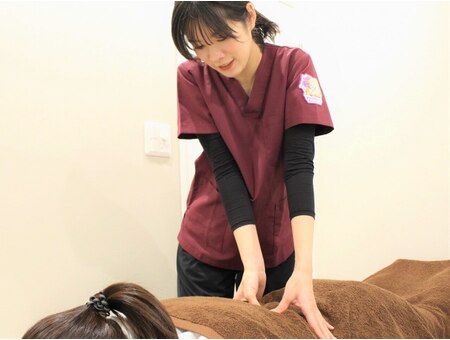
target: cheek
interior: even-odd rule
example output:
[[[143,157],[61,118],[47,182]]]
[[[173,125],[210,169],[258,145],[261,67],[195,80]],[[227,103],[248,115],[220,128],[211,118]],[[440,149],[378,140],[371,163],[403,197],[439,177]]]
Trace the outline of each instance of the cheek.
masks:
[[[232,51],[231,52],[232,55],[234,59],[235,59],[241,64],[246,62],[247,57],[247,53],[241,48],[236,49]]]
[[[203,50],[196,50],[195,53],[197,57],[203,61],[206,61],[207,55],[207,53]]]
[[[234,44],[230,45],[227,50],[229,54],[233,55],[235,57],[240,59],[246,56],[248,52],[247,53],[248,48],[247,44],[243,44],[238,42],[234,42]]]

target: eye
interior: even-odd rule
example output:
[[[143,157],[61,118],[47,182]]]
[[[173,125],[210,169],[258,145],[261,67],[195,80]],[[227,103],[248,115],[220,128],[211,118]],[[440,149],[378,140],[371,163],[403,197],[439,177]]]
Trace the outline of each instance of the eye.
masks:
[[[217,40],[215,41],[222,42],[226,40],[230,38],[228,37],[219,37],[215,38]]]
[[[205,46],[201,45],[194,45],[193,48],[195,50],[200,50]]]

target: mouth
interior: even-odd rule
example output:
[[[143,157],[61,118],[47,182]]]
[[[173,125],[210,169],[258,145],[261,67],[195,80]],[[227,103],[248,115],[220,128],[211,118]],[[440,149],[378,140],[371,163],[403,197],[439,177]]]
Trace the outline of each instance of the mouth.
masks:
[[[222,71],[226,71],[230,69],[231,69],[234,64],[234,59],[232,60],[228,63],[224,65],[218,66],[218,68]]]

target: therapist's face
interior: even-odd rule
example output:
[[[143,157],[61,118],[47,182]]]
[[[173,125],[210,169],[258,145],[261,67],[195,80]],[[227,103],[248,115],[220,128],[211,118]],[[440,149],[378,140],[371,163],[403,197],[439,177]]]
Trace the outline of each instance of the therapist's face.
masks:
[[[245,23],[234,21],[228,21],[228,25],[234,32],[235,37],[221,38],[212,34],[208,34],[204,37],[200,34],[196,34],[197,40],[190,41],[198,58],[204,62],[209,66],[224,75],[231,78],[235,78],[246,72],[250,65],[249,64],[253,58],[251,58],[253,53],[260,53],[259,48],[252,37],[252,31],[254,24],[250,19]],[[202,29],[201,32],[208,32],[208,29]]]

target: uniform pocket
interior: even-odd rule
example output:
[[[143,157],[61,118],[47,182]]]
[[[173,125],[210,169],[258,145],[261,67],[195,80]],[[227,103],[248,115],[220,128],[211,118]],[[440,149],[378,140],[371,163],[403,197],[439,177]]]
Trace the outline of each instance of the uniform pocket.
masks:
[[[286,215],[289,215],[288,207],[287,202],[287,196],[285,196],[277,202],[275,206],[274,220],[273,233],[273,250],[274,254],[276,252],[276,248],[278,243],[277,240],[281,232],[281,229],[285,223]]]

